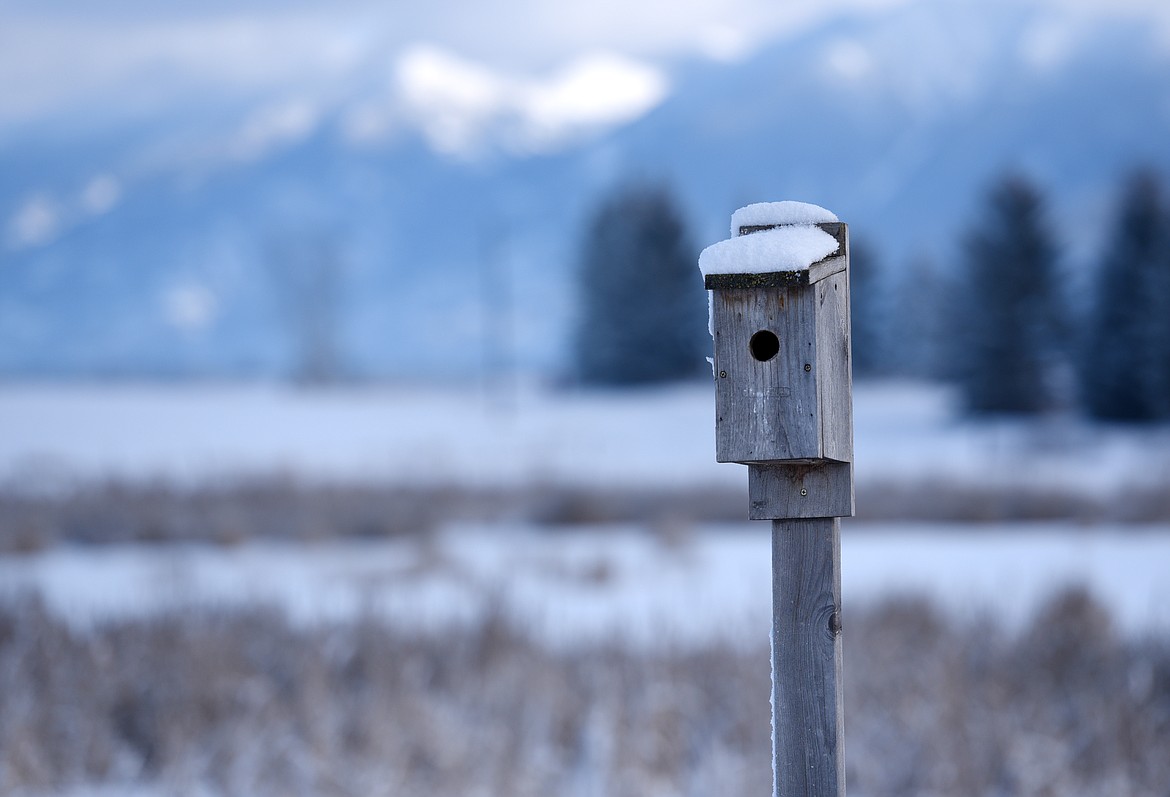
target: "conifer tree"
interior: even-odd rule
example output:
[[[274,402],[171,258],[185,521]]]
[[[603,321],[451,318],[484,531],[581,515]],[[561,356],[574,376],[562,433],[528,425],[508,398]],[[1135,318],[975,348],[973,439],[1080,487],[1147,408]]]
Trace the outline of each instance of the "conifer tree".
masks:
[[[857,377],[877,376],[888,371],[884,357],[884,335],[887,326],[880,268],[875,252],[866,241],[860,240],[850,244],[850,309],[853,374]]]
[[[957,374],[947,368],[946,335],[950,322],[951,287],[943,277],[933,260],[921,254],[911,258],[906,268],[902,269],[894,281],[894,297],[887,312],[890,326],[888,359],[890,372],[919,379],[949,379]]]
[[[676,204],[664,187],[634,186],[619,190],[600,204],[587,228],[580,266],[581,316],[575,342],[575,363],[578,380],[587,385],[625,385],[670,381],[701,375],[707,367],[703,358],[710,345],[705,332],[707,313],[697,257]]]
[[[1061,345],[1059,303],[1055,285],[1057,248],[1045,222],[1042,195],[1022,177],[1010,176],[1001,180],[989,193],[983,217],[967,236],[963,269],[956,283],[959,290],[953,310],[957,327],[948,344],[964,406],[971,413],[1037,413],[1054,404],[1053,374]]]
[[[1092,310],[1078,370],[1082,396],[1090,416],[1107,420],[1144,421],[1170,416],[1170,227],[1157,178],[1152,172],[1145,171],[1135,174],[1126,185],[1117,219],[1098,271]]]

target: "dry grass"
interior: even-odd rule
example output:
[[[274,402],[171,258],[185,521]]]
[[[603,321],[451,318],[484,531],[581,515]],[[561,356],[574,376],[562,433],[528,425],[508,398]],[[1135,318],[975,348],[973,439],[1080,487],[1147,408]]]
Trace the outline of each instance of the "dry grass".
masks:
[[[258,539],[312,540],[364,537],[382,538],[428,531],[453,520],[518,521],[549,526],[634,522],[665,530],[698,522],[733,522],[747,519],[746,489],[710,489],[663,490],[538,486],[521,490],[475,490],[451,486],[426,488],[310,485],[288,480],[274,479],[182,490],[167,484],[96,484],[61,495],[43,496],[0,489],[0,552],[34,551],[62,542],[78,543],[199,541],[229,544]],[[1150,523],[1170,522],[1170,485],[1135,486],[1120,495],[1090,496],[1081,491],[1023,486],[1013,488],[941,482],[860,485],[857,492],[858,519],[989,523],[1018,520],[1074,520],[1086,522]]]
[[[985,484],[962,484],[939,479],[913,483],[899,482],[862,484],[857,491],[858,517],[864,520],[899,521],[932,521],[978,523],[995,523],[1029,521],[1075,521],[1083,523],[1106,522],[1124,524],[1170,523],[1170,476],[1166,483],[1135,484],[1102,494],[1091,494],[1074,486],[1057,486]]]
[[[533,642],[493,612],[473,627],[410,634],[369,621],[301,630],[270,611],[224,614],[211,612],[108,624],[83,633],[72,631],[31,600],[0,610],[0,794],[59,790],[79,783],[152,784],[163,794],[288,795],[661,795],[768,794],[770,789],[767,646],[640,653],[614,645],[557,653]],[[921,602],[900,601],[846,617],[846,706],[848,777],[851,795],[1102,795],[1166,795],[1170,777],[1170,647],[1165,640],[1125,640],[1114,634],[1108,615],[1083,592],[1058,595],[1019,636],[980,622],[954,625]]]

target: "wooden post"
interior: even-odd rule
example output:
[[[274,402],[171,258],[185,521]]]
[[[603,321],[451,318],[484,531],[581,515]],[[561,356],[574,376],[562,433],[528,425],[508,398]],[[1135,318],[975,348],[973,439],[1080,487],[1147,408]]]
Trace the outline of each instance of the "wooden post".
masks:
[[[845,795],[843,743],[842,656],[840,613],[840,577],[839,518],[818,518],[803,520],[774,520],[772,525],[773,587],[772,664],[774,677],[772,704],[774,729],[773,748],[776,778],[775,795]]]
[[[769,272],[756,261],[742,273],[705,273],[705,286],[712,291],[711,311],[716,389],[716,459],[748,464],[750,518],[772,520],[773,590],[772,669],[774,792],[775,797],[841,797],[845,794],[839,518],[853,515],[852,416],[847,226],[822,209],[793,203],[754,207],[753,222],[736,230],[740,237],[773,230],[778,253],[792,250],[782,238],[797,227],[805,238],[814,225],[836,240],[837,249],[819,260]],[[737,251],[721,244],[724,253]]]

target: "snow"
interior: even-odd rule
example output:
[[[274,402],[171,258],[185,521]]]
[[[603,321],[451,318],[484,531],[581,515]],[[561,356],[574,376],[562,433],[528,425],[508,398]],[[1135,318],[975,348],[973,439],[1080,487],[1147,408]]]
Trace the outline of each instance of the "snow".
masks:
[[[350,388],[316,392],[269,386],[88,385],[84,387],[0,385],[0,488],[45,492],[98,481],[164,481],[186,486],[283,475],[307,482],[517,488],[533,485],[684,489],[699,487],[747,490],[744,466],[714,463],[714,404],[712,386],[703,384],[624,392],[571,393],[522,388],[506,403],[476,391],[413,387]],[[959,417],[951,390],[919,383],[858,383],[854,385],[855,473],[859,489],[884,485],[923,485],[1073,491],[1088,496],[1112,496],[1125,489],[1163,486],[1170,471],[1170,427],[1097,426],[1068,416],[1043,422],[1014,421],[976,422]]]
[[[238,478],[288,475],[306,481],[482,488],[536,485],[670,489],[716,488],[742,492],[746,514],[746,468],[714,462],[712,387],[708,384],[616,393],[567,393],[523,388],[507,404],[475,392],[436,388],[379,387],[308,391],[266,386],[26,386],[0,385],[0,487],[43,491],[110,479],[224,484]],[[494,600],[553,645],[615,635],[634,641],[735,639],[761,641],[770,620],[769,525],[744,523],[660,531],[630,525],[565,531],[517,524],[448,526],[431,537],[302,545],[250,542],[230,548],[190,545],[57,547],[29,554],[0,556],[0,594],[41,593],[55,611],[78,622],[198,605],[274,604],[303,622],[376,610],[401,623],[433,624],[475,618]],[[905,592],[924,594],[955,613],[991,611],[1011,622],[1022,622],[1048,594],[1066,584],[1085,583],[1129,629],[1166,628],[1170,620],[1170,535],[1165,525],[843,523],[843,587],[847,608]],[[1170,468],[1170,427],[1095,426],[1067,416],[1043,422],[963,420],[950,390],[926,384],[855,384],[855,467],[859,494],[876,497],[887,485],[927,504],[950,487],[1060,491],[1117,501],[1134,488],[1164,489]]]
[[[699,258],[699,268],[703,275],[765,273],[803,270],[832,254],[838,247],[837,241],[815,224],[838,221],[837,216],[820,206],[793,201],[752,204],[738,209],[732,215],[730,239],[718,242],[702,251]],[[740,237],[740,226],[759,226],[782,225]]]
[[[812,224],[780,227],[720,241],[702,250],[699,259],[699,268],[703,275],[728,274],[766,273],[803,270],[837,251],[838,243],[835,238]]]
[[[662,535],[640,526],[588,527],[570,531],[512,524],[451,526],[432,536],[381,541],[338,541],[309,545],[248,543],[233,547],[139,545],[55,548],[31,554],[0,556],[0,598],[32,592],[42,595],[50,609],[81,627],[91,622],[196,606],[270,605],[287,611],[296,623],[355,618],[371,611],[408,628],[475,621],[488,606],[496,606],[549,645],[564,648],[610,638],[637,646],[760,643],[770,624],[770,524],[746,523],[702,526],[680,535]],[[1165,578],[1170,542],[1165,527],[1098,527],[1090,531],[1072,524],[1011,524],[989,527],[954,524],[871,524],[846,521],[842,533],[843,600],[846,612],[892,596],[922,595],[959,619],[989,612],[1012,628],[1021,627],[1053,592],[1067,585],[1085,585],[1113,614],[1124,632],[1170,632],[1170,579]]]
[[[770,684],[770,732],[771,750],[776,751],[776,721],[780,711],[777,703],[775,660],[775,616],[773,615],[769,638]],[[771,755],[773,791],[774,796],[778,793],[778,776],[776,755]]]
[[[787,225],[809,225],[839,221],[838,217],[830,211],[814,204],[795,201],[782,201],[778,202],[756,203],[740,208],[733,213],[731,223],[731,237],[737,237],[741,226]]]
[[[146,481],[159,479],[185,485],[287,475],[307,482],[392,483],[410,486],[454,485],[505,488],[538,484],[673,486],[684,484],[739,485],[744,479],[741,466],[714,464],[712,398],[708,385],[631,392],[574,394],[523,388],[507,400],[478,391],[430,387],[393,387],[298,390],[272,385],[89,385],[81,388],[46,385],[0,385],[0,486],[41,491],[104,480]]]

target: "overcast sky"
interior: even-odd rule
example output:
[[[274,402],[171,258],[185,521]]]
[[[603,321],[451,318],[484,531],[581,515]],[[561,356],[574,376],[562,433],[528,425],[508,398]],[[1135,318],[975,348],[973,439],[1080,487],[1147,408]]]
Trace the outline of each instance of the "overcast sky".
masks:
[[[575,67],[608,58],[611,69],[559,90],[594,92],[603,78],[618,89],[628,75],[613,64],[655,69],[682,55],[734,60],[766,41],[793,34],[841,13],[875,11],[912,0],[561,0],[495,0],[489,3],[466,0],[430,0],[426,3],[397,0],[337,0],[312,3],[301,0],[213,0],[164,4],[153,0],[0,0],[0,130],[54,118],[93,101],[143,114],[202,92],[244,96],[261,94],[320,99],[351,91],[363,80],[402,81],[403,58],[425,53],[435,54],[483,75],[514,82],[569,82]],[[1138,13],[1162,28],[1170,44],[1170,4],[1162,0],[1039,0],[1053,5],[1092,13]],[[635,96],[617,99],[633,107],[658,91],[648,73],[631,71]]]

